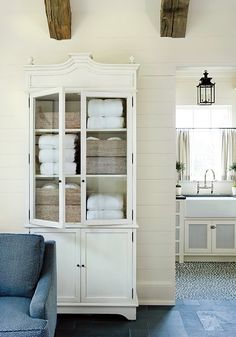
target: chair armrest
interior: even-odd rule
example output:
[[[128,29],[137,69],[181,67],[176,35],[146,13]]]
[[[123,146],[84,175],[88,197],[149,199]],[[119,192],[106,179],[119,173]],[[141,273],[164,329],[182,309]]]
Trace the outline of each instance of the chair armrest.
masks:
[[[42,269],[40,277],[30,304],[30,316],[34,318],[47,319],[50,315],[50,311],[56,311],[56,249],[54,240],[45,242],[45,247],[44,260]]]

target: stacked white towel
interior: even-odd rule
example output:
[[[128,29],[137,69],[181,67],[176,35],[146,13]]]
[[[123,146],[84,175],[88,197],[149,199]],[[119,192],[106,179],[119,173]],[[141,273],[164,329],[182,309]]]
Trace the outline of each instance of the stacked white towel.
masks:
[[[121,117],[123,114],[123,107],[122,100],[120,99],[91,99],[88,103],[88,116],[91,117],[105,117],[103,116],[110,117]]]
[[[123,219],[124,217],[124,212],[123,210],[124,206],[123,195],[121,194],[108,194],[94,193],[89,196],[87,202],[87,219],[89,220],[102,219]]]
[[[122,100],[118,98],[116,99],[91,99],[88,104],[88,123],[87,127],[96,129],[99,128],[123,128],[124,126],[123,107]]]
[[[59,135],[40,135],[38,143],[39,147],[39,151],[40,173],[43,175],[59,175],[59,148],[58,150],[59,144]],[[65,174],[73,175],[76,174],[77,163],[75,161],[76,143],[77,139],[77,135],[73,134],[67,134],[64,138],[64,164],[63,162],[64,167],[63,169]]]

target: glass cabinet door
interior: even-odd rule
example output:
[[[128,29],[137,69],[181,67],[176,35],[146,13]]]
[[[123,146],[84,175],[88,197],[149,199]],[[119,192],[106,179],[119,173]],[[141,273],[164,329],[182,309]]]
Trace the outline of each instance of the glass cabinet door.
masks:
[[[31,158],[31,210],[33,210],[33,214],[31,214],[31,219],[36,219],[38,224],[43,225],[46,221],[47,225],[58,226],[60,209],[60,190],[59,167],[60,154],[59,147],[59,93],[50,93],[39,96],[32,95],[31,126],[31,139],[33,158]]]
[[[66,225],[70,224],[81,223],[81,97],[79,93],[65,93],[65,128],[63,138],[63,163],[64,185],[64,195],[65,223]]]
[[[86,152],[85,156],[86,166],[86,219],[90,222],[109,221],[114,223],[130,219],[131,215],[128,210],[131,203],[129,193],[132,186],[132,157],[128,127],[133,114],[129,111],[130,98],[125,97],[90,94],[92,95],[86,96]]]

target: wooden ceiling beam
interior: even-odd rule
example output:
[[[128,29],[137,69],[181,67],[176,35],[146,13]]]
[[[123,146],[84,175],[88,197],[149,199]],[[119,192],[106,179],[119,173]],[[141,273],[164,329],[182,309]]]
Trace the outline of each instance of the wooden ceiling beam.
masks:
[[[161,5],[160,21],[161,25],[161,34],[160,32],[161,37],[166,37],[181,38],[185,37],[187,21],[188,12],[189,4],[190,0],[162,0]]]
[[[59,40],[66,39],[70,39],[71,37],[71,15],[70,0],[44,0],[45,4],[45,8],[47,17],[48,25],[49,29],[50,37]]]

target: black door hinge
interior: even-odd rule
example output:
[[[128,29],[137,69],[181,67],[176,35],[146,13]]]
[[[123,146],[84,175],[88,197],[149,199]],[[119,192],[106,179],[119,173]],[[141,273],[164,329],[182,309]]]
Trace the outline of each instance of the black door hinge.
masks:
[[[30,97],[28,97],[28,108],[30,108]]]
[[[133,165],[134,156],[132,152],[132,163]]]
[[[134,105],[134,98],[132,96],[132,108]]]
[[[132,210],[132,221],[134,218],[134,210]]]
[[[28,164],[30,164],[30,154],[28,154]]]
[[[134,233],[132,231],[132,242],[134,242]]]
[[[30,208],[28,211],[28,216],[30,221]]]
[[[134,289],[132,287],[132,300],[134,297]]]

